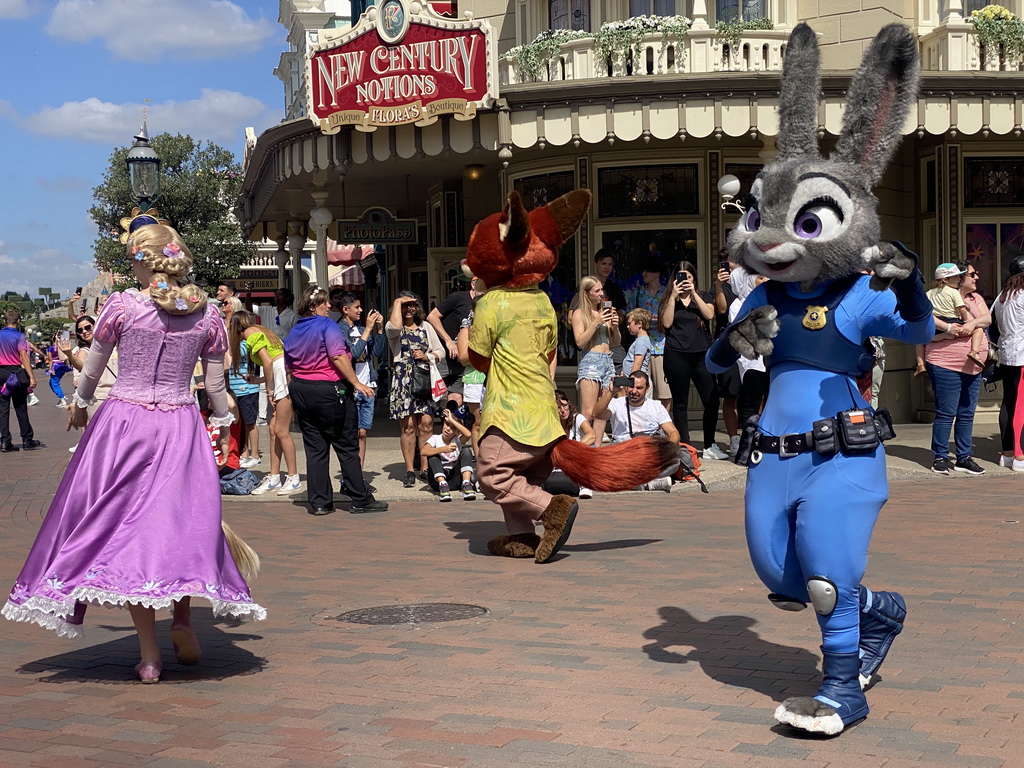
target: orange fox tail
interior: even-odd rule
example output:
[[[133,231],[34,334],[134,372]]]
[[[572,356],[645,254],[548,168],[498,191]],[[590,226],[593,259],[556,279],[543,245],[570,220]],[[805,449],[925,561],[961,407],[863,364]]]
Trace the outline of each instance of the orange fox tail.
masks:
[[[559,441],[552,450],[552,460],[570,479],[582,486],[604,492],[614,492],[632,489],[657,477],[678,465],[679,446],[662,437],[643,436],[610,446],[591,448],[577,441],[566,439]]]

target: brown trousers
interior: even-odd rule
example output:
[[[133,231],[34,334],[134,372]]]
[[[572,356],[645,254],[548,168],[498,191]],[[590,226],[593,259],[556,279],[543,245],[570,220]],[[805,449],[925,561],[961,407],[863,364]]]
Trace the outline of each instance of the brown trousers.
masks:
[[[477,456],[477,472],[482,491],[486,498],[501,507],[509,534],[534,533],[537,523],[553,497],[541,488],[550,475],[553,467],[550,455],[551,444],[541,447],[529,446],[514,440],[493,426],[480,440]]]

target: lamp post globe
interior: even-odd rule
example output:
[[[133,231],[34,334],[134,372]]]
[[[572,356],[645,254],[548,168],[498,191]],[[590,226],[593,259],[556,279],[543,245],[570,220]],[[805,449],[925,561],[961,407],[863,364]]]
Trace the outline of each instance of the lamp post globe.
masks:
[[[145,117],[139,134],[134,137],[135,141],[127,155],[126,162],[132,193],[138,200],[140,209],[145,212],[159,195],[160,181],[160,160],[151,146],[148,135]]]

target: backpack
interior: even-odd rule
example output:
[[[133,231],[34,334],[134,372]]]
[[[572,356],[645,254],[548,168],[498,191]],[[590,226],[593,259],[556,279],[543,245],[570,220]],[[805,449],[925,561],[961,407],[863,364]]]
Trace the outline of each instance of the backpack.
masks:
[[[700,474],[701,460],[696,449],[692,446],[686,443],[679,443],[679,468],[670,476],[677,481],[683,482],[694,480],[699,484],[703,493],[709,493],[705,484],[700,478]]]

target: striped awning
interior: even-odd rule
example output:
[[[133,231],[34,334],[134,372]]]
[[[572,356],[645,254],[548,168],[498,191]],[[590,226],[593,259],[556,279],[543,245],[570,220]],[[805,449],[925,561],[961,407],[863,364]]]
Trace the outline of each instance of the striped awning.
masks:
[[[329,286],[338,286],[350,290],[362,288],[365,282],[363,273],[361,267],[357,264],[352,264],[344,267],[339,271],[335,272],[333,276],[329,278]]]

